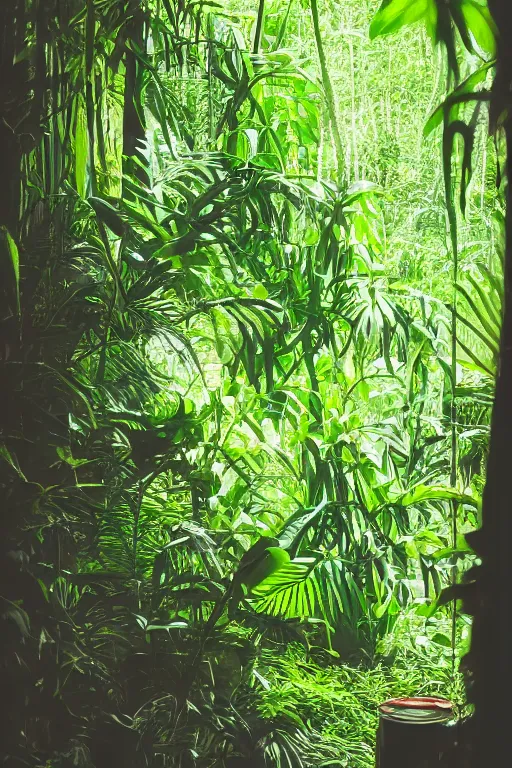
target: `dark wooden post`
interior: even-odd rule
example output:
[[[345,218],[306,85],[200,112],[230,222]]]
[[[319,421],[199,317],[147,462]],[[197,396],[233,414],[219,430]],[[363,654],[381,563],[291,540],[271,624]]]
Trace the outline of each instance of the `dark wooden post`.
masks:
[[[468,674],[468,692],[475,705],[475,713],[466,732],[466,738],[471,743],[471,768],[483,768],[488,765],[508,764],[510,750],[510,730],[512,675],[512,486],[511,476],[512,455],[512,210],[509,189],[507,195],[504,311],[499,366],[496,385],[486,483],[483,499],[482,528],[467,539],[483,562],[471,572],[473,580],[459,589],[467,611],[474,615],[471,650],[466,659]],[[505,116],[504,127],[507,145],[507,179],[512,179],[512,95],[510,89],[512,81],[512,8],[510,0],[487,0],[499,30],[497,73],[495,79],[490,121],[495,125],[499,116]]]

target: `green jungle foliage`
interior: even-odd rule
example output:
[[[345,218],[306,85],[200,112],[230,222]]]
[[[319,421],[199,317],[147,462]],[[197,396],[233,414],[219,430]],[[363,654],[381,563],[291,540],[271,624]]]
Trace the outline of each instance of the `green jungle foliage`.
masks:
[[[2,401],[2,484],[7,532],[1,547],[4,718],[1,725],[6,764],[42,768],[340,766],[367,768],[372,765],[377,704],[393,695],[440,693],[465,706],[457,662],[467,645],[469,623],[441,593],[473,562],[462,534],[478,525],[501,317],[502,147],[486,137],[496,31],[483,0],[259,0],[6,0],[2,31],[2,156],[20,175],[2,194],[11,212],[2,220],[3,383],[12,396]]]

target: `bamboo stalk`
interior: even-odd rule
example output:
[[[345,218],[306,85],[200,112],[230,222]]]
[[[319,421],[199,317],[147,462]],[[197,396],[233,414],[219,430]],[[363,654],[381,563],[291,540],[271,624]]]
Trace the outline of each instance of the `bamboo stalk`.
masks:
[[[255,33],[253,45],[253,53],[257,55],[260,51],[262,33],[263,29],[265,10],[265,0],[260,0],[258,10]]]
[[[310,5],[313,22],[316,48],[320,65],[322,82],[332,131],[337,171],[337,181],[340,186],[344,179],[343,148],[337,115],[334,92],[328,68],[321,34],[318,9],[317,0],[310,0]]]

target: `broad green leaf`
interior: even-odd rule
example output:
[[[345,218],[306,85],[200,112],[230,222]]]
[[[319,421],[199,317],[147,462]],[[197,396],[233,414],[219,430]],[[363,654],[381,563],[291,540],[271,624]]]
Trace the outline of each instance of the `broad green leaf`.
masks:
[[[83,103],[83,99],[78,97],[76,107],[75,146],[75,181],[78,194],[85,199],[87,192],[88,143],[88,135],[85,111]]]
[[[84,465],[90,463],[88,459],[75,459],[72,454],[71,450],[68,445],[65,447],[57,447],[56,451],[59,457],[64,461],[71,466],[76,467]]]
[[[255,587],[285,566],[290,562],[290,557],[287,551],[279,547],[267,547],[262,556],[251,565],[246,568],[240,575],[241,582],[251,589]]]
[[[370,40],[382,35],[392,33],[406,26],[422,20],[426,23],[428,32],[432,35],[437,21],[437,9],[435,0],[384,0],[373,19],[370,26]]]
[[[319,239],[319,235],[317,229],[312,227],[308,227],[305,232],[304,237],[304,244],[308,246],[312,246],[317,244]]]
[[[269,295],[267,289],[262,284],[258,284],[252,291],[254,298],[259,299],[265,300],[268,296]]]
[[[491,61],[481,66],[470,75],[455,89],[452,92],[444,102],[438,106],[428,119],[424,127],[424,137],[428,136],[435,128],[442,124],[445,110],[455,111],[455,108],[466,103],[470,96],[474,96],[475,100],[481,98],[477,92],[474,92],[475,87],[486,80],[489,72],[495,65],[495,61]]]
[[[111,204],[100,198],[92,196],[87,199],[99,219],[111,229],[118,237],[122,237],[126,231],[126,224],[119,213]]]
[[[382,193],[383,191],[381,187],[376,183],[365,180],[360,180],[352,183],[346,190],[346,196],[343,201],[346,206],[363,196],[369,194]]]
[[[446,635],[442,633],[438,632],[431,637],[431,641],[435,644],[440,645],[446,648],[452,648],[452,642],[450,638]]]
[[[0,457],[1,457],[10,464],[10,465],[16,472],[22,480],[26,483],[28,482],[19,465],[17,458],[15,454],[11,453],[5,444],[0,443]]]
[[[482,52],[491,56],[495,56],[498,31],[488,8],[486,0],[462,0],[460,7],[463,16],[468,30],[476,42]]]
[[[434,486],[418,485],[413,489],[394,499],[394,503],[399,503],[405,506],[411,506],[425,501],[438,500],[442,500],[446,501],[453,500],[475,507],[477,506],[477,500],[472,497],[467,495],[447,486]]]
[[[14,280],[14,291],[16,299],[16,310],[19,317],[21,313],[20,298],[20,265],[18,248],[8,229],[3,224],[0,228],[0,234],[3,246],[4,256],[3,256],[9,264]]]
[[[174,629],[186,629],[190,625],[185,621],[174,621],[167,624],[149,624],[145,627],[145,631],[149,633],[149,632],[160,631],[165,631],[169,632]]]

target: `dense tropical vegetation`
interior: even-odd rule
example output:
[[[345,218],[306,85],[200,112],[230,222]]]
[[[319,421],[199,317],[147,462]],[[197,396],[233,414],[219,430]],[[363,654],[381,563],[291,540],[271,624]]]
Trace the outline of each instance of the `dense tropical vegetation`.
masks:
[[[474,559],[462,535],[478,524],[501,321],[503,208],[500,135],[488,140],[487,114],[496,32],[484,0],[350,0],[343,4],[302,0],[233,0],[226,3],[174,0],[6,0],[1,10],[1,160],[13,180],[2,187],[3,385],[1,458],[7,534],[1,543],[3,683],[10,705],[1,727],[7,764],[37,766],[264,766],[371,766],[377,703],[395,694],[441,693],[466,706],[458,666],[469,636],[469,621],[443,593]]]

